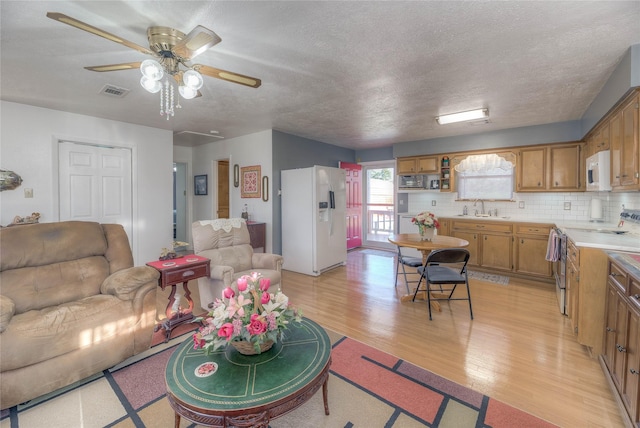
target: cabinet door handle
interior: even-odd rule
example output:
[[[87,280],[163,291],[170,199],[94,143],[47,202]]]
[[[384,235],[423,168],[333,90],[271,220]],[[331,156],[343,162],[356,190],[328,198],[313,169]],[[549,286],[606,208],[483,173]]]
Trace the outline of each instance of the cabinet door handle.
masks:
[[[182,275],[183,279],[185,277],[194,275],[194,271],[192,270],[187,270],[189,271],[185,271]]]
[[[618,275],[618,274],[614,272],[613,271],[610,275],[613,277],[619,276]]]
[[[640,372],[632,368],[630,369],[630,373],[636,375],[640,374]]]
[[[616,347],[619,352],[626,352],[626,348],[618,344],[616,344]]]
[[[609,327],[606,327],[606,331],[609,332],[615,332],[615,330]]]
[[[524,244],[524,239],[521,239],[521,244]]]
[[[640,295],[638,294],[634,294],[633,296],[636,300],[640,300]]]

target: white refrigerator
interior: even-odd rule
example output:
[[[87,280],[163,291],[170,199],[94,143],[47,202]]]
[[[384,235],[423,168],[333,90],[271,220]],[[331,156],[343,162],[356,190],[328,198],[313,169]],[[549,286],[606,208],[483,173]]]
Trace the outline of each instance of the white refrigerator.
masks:
[[[344,169],[322,166],[281,171],[281,201],[283,269],[318,277],[324,271],[346,264],[347,253],[346,214],[346,173]]]

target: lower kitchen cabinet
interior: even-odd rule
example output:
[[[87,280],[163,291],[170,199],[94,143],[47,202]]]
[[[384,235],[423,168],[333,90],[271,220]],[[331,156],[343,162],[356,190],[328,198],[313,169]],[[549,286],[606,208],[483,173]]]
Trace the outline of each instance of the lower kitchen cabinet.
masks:
[[[587,247],[577,247],[572,241],[568,239],[567,248],[566,297],[567,303],[567,315],[570,319],[571,325],[579,343],[587,347],[595,358],[603,353],[603,344],[602,329],[605,324],[605,315],[606,309],[605,304],[607,292],[606,288],[607,278],[607,254],[599,249]]]
[[[625,261],[627,255],[613,253],[609,255],[608,266],[606,309],[606,321],[604,331],[604,347],[601,359],[602,365],[614,393],[622,405],[622,414],[632,426],[637,426],[640,421],[640,405],[639,401],[640,393],[640,270]]]
[[[546,260],[546,255],[551,225],[545,224],[538,224],[514,223],[515,232],[514,259],[515,263],[514,270],[515,273],[548,278],[553,275],[552,268],[552,263]]]
[[[456,220],[452,220],[451,235],[455,237],[469,241],[468,249],[471,255],[468,265],[491,269],[495,269],[505,271],[512,271],[512,231],[513,227],[511,223],[499,222],[494,223],[487,221],[476,222],[472,221]]]

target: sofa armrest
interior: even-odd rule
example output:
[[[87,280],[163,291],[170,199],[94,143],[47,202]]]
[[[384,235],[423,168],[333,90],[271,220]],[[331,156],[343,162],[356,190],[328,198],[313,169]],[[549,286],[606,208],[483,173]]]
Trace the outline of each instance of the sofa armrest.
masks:
[[[233,267],[224,265],[215,265],[211,264],[210,269],[210,278],[214,280],[222,281],[226,286],[230,286],[233,281],[234,270]]]
[[[8,325],[15,312],[15,304],[11,298],[1,295],[0,296],[0,333],[4,332]]]
[[[252,267],[259,269],[269,269],[274,270],[281,271],[282,266],[283,262],[283,258],[281,255],[266,253],[253,253],[252,258]]]
[[[111,275],[104,280],[101,286],[101,293],[114,295],[122,300],[132,300],[137,297],[139,290],[148,284],[152,284],[154,288],[157,284],[160,273],[155,269],[148,266],[139,266],[125,269],[117,272]]]

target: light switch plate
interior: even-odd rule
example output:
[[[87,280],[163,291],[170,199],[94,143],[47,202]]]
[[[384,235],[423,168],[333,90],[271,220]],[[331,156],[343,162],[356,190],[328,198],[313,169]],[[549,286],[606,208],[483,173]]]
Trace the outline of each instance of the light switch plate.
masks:
[[[518,208],[522,209],[525,208],[525,203],[524,201],[520,201],[518,207]]]
[[[25,188],[24,191],[24,197],[27,198],[33,198],[33,189],[31,188]]]
[[[432,200],[431,203],[432,206],[436,206],[436,200]]]
[[[571,210],[571,202],[564,202],[564,210]]]

